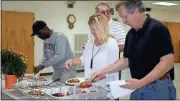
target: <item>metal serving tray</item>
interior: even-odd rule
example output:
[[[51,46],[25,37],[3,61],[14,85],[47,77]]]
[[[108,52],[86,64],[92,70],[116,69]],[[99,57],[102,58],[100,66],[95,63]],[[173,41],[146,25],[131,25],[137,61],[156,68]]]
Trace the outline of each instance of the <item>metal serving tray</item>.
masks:
[[[52,98],[49,99],[104,99],[106,95],[107,91],[103,88],[101,87],[93,86],[89,88],[84,89],[76,87],[77,86],[63,86],[65,87],[55,88],[49,88],[43,89],[41,90]],[[56,97],[51,94],[59,93],[66,94],[67,94],[67,92],[71,94],[73,95],[71,95],[60,97]],[[86,91],[86,93],[82,93],[82,91]]]
[[[32,89],[35,90],[39,90],[43,92],[44,94],[44,96],[41,96],[37,97],[30,94],[27,94],[32,90],[24,90],[20,92],[22,93],[26,96],[28,100],[32,100],[30,99],[34,100],[32,99],[38,99],[43,100],[41,99],[45,100],[50,98],[48,94],[44,93],[41,89]]]
[[[45,88],[58,87],[65,86],[65,84],[57,81],[58,82],[54,82],[48,86],[47,85],[52,82],[51,80],[47,81],[32,81],[34,82],[30,81],[32,82],[24,80],[20,82],[17,82],[14,86],[14,88],[21,89],[19,90],[30,89],[38,89]]]

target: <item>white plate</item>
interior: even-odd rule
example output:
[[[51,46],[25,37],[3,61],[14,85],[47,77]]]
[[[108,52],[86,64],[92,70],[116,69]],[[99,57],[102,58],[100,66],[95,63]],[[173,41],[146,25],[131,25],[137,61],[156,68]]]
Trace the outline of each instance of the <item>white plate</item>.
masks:
[[[66,80],[66,82],[65,83],[69,85],[79,85],[80,83],[85,81],[85,78],[73,78]],[[68,83],[67,81],[72,79],[77,79],[81,82],[75,83]]]

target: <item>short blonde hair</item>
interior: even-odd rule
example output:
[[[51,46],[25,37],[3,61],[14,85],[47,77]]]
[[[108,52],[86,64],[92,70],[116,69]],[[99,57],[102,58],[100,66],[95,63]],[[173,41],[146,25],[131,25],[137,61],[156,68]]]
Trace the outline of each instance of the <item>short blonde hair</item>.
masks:
[[[97,36],[99,40],[103,43],[107,42],[108,38],[111,37],[112,37],[109,33],[109,27],[108,22],[106,18],[103,14],[99,13],[97,13],[91,16],[90,17],[88,23],[90,25],[94,25],[95,27],[95,31]]]

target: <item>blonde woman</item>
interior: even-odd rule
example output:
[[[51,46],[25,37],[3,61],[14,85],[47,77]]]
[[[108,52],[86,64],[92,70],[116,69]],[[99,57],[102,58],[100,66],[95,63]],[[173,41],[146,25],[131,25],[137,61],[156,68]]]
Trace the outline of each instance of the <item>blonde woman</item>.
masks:
[[[119,55],[118,56],[119,52],[118,45],[116,41],[116,40],[109,36],[109,31],[108,22],[106,18],[103,14],[97,13],[90,17],[88,22],[90,29],[91,33],[93,36],[93,38],[87,42],[83,53],[81,58],[76,58],[68,60],[65,64],[65,67],[68,69],[72,67],[70,66],[77,64],[81,64],[84,66],[85,74],[85,78],[88,78],[92,76],[93,74],[94,73],[98,71],[104,67],[110,64],[113,64],[117,59],[118,61]],[[106,87],[106,83],[110,81],[118,80],[119,78],[118,73],[115,73],[111,74],[107,74],[105,79],[102,80],[94,83],[92,84],[98,86]]]

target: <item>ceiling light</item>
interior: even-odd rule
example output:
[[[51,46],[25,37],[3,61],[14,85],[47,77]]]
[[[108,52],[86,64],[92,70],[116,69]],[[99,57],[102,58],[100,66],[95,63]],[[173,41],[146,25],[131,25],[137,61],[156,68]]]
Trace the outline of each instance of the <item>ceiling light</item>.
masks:
[[[173,6],[178,5],[178,4],[166,2],[155,2],[157,3],[152,3],[152,4],[165,6]]]

